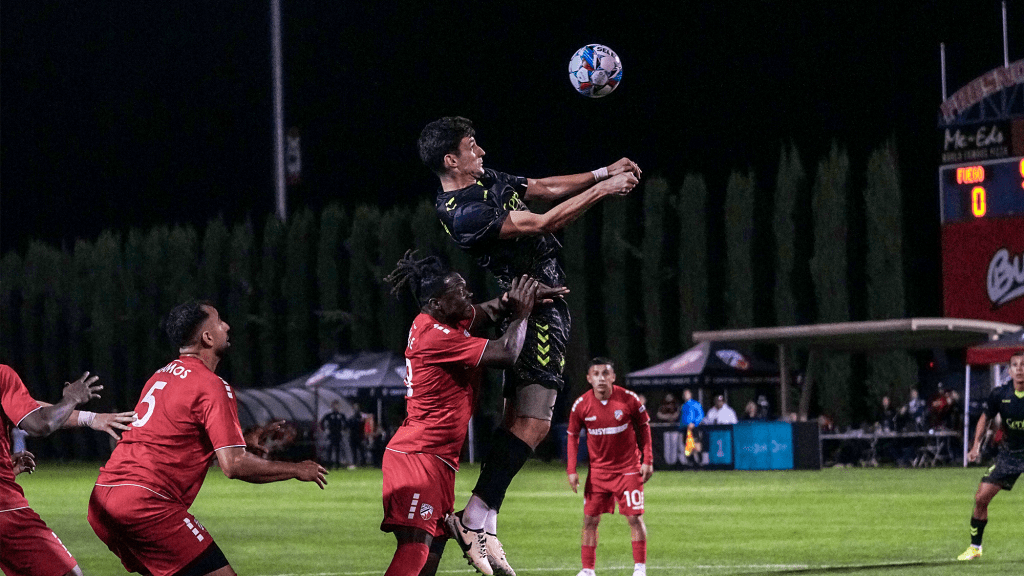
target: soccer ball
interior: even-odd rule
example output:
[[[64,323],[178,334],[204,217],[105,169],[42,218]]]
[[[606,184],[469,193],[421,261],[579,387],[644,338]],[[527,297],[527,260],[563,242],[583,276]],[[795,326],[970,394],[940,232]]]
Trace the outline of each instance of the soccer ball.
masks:
[[[573,86],[580,94],[592,98],[599,98],[610,94],[620,83],[622,75],[622,64],[615,52],[606,46],[599,44],[589,44],[577,50],[570,60],[569,65],[569,78]]]

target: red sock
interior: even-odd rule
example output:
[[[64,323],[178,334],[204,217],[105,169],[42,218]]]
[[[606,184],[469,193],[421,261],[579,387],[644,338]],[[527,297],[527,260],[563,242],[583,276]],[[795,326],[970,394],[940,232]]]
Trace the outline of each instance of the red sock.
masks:
[[[425,543],[405,543],[398,546],[392,561],[384,576],[417,576],[427,560],[429,548]]]
[[[596,560],[596,546],[581,546],[582,567],[585,569],[594,569]]]
[[[639,541],[632,541],[632,546],[634,563],[646,563],[646,540]]]

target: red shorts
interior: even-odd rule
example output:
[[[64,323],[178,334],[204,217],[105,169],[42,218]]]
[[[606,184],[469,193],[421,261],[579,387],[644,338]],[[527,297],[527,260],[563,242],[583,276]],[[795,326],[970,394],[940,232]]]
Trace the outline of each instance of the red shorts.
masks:
[[[55,534],[32,509],[27,507],[0,513],[0,569],[6,576],[63,576],[75,567],[77,563],[70,553]]]
[[[628,516],[643,515],[644,506],[643,482],[639,473],[615,473],[601,472],[590,470],[588,474],[585,485],[584,494],[584,514],[588,516],[597,516],[604,513],[613,513],[617,501],[620,514]]]
[[[455,471],[437,456],[426,454],[407,454],[386,449],[382,461],[384,518],[381,524],[381,531],[390,532],[397,527],[409,527],[423,530],[435,537],[444,535],[444,517],[453,512]]]
[[[213,541],[206,529],[181,504],[140,486],[130,485],[104,486],[96,485],[91,495],[88,512],[88,521],[97,535],[120,560],[128,572],[148,571],[154,576],[169,576],[179,571],[203,553]]]

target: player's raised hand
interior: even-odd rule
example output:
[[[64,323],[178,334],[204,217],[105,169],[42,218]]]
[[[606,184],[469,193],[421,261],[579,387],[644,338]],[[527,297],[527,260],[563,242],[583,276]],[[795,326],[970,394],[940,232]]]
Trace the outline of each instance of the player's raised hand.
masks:
[[[98,413],[89,424],[89,427],[95,430],[105,432],[116,440],[121,439],[117,431],[125,431],[129,429],[131,423],[139,419],[135,412],[129,411],[130,412],[110,413]]]
[[[569,473],[568,476],[568,482],[570,487],[574,493],[578,493],[579,477],[578,473]]]
[[[24,472],[33,473],[36,467],[33,454],[27,451],[23,451],[12,454],[13,475],[16,476]]]
[[[571,292],[568,287],[550,287],[543,283],[538,281],[538,284],[536,296],[538,303],[545,304],[553,303],[555,298],[562,298]]]
[[[323,490],[327,483],[326,477],[329,473],[327,470],[314,461],[307,460],[296,464],[298,471],[295,478],[305,482],[315,482]]]
[[[535,304],[539,282],[525,274],[520,277],[513,279],[510,288],[507,293],[510,302],[513,308],[513,318],[525,318],[529,316]]]
[[[599,186],[603,186],[607,193],[622,196],[626,195],[637,185],[638,181],[637,177],[630,173],[621,173],[598,184]]]
[[[70,383],[65,383],[65,387],[63,391],[63,397],[72,399],[76,405],[84,404],[93,399],[100,397],[98,391],[103,389],[103,385],[93,385],[98,380],[98,376],[90,376],[87,370],[80,378]]]
[[[619,174],[628,173],[633,174],[638,180],[642,177],[642,172],[636,163],[625,157],[607,167],[609,178]]]

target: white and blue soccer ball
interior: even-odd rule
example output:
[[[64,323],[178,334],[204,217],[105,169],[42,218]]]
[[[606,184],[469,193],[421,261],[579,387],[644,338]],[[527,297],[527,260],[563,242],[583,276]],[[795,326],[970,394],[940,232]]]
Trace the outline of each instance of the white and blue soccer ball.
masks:
[[[622,79],[622,65],[620,59],[614,51],[606,46],[599,44],[589,44],[577,50],[570,60],[569,65],[569,77],[573,86],[580,94],[592,98],[599,98],[607,95],[616,89]]]

